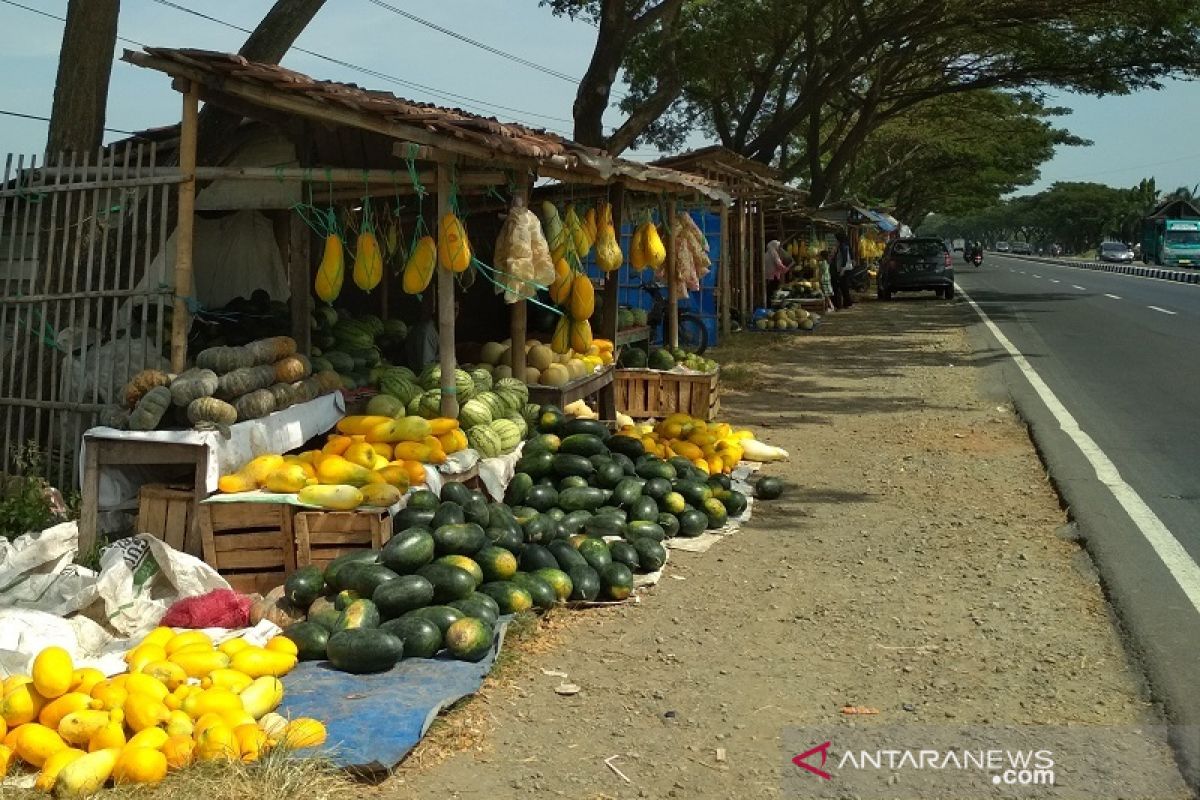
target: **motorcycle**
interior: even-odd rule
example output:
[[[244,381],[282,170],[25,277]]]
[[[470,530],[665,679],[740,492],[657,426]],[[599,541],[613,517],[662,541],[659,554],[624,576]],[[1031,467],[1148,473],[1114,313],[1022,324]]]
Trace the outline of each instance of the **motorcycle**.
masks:
[[[982,267],[981,266],[983,258],[981,253],[975,252],[972,257],[971,261],[976,268]]]

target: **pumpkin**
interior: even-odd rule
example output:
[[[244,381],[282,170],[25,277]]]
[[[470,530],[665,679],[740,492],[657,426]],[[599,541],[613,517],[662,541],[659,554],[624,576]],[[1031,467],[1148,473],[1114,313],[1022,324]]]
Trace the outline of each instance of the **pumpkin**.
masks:
[[[113,428],[117,430],[127,430],[129,425],[130,415],[130,411],[124,408],[117,406],[108,406],[101,410],[98,416],[98,424],[102,426]]]
[[[254,366],[255,362],[250,352],[245,347],[236,347],[218,346],[201,351],[197,356],[195,361],[198,368],[210,369],[219,375],[231,372],[237,369]]]
[[[244,347],[250,354],[256,364],[272,364],[296,353],[297,345],[293,338],[285,336],[278,336],[258,340],[248,344]]]
[[[301,403],[308,402],[314,399],[318,396],[319,386],[312,378],[294,382],[291,386],[293,393],[295,403]]]
[[[290,384],[308,377],[312,371],[312,364],[305,355],[292,355],[280,360],[274,364],[274,370],[275,380],[280,383]]]
[[[221,376],[219,380],[219,385],[216,391],[216,396],[226,400],[231,400],[265,388],[275,383],[273,366],[266,365],[239,369]]]
[[[133,409],[148,391],[158,386],[169,386],[171,379],[169,375],[159,370],[147,369],[138,373],[129,381],[124,390],[124,408]]]
[[[173,402],[176,406],[187,407],[193,400],[203,397],[212,396],[217,390],[219,386],[219,380],[215,372],[207,369],[198,368],[188,370],[177,377],[170,383],[170,394]]]
[[[291,383],[277,383],[267,388],[273,397],[275,410],[282,410],[289,407],[297,402],[297,395]]]
[[[342,380],[340,375],[336,372],[330,370],[326,370],[318,373],[314,376],[320,388],[320,394],[326,394],[342,389]]]
[[[201,423],[209,423],[228,426],[236,423],[238,414],[236,410],[232,405],[214,397],[202,397],[194,400],[188,405],[187,410],[188,419],[193,425]]]
[[[130,416],[129,429],[135,431],[150,431],[155,429],[172,403],[172,391],[164,386],[156,386],[143,396]]]
[[[259,389],[239,397],[234,403],[239,420],[248,420],[264,417],[275,411],[275,404],[274,397],[271,392],[265,389]]]

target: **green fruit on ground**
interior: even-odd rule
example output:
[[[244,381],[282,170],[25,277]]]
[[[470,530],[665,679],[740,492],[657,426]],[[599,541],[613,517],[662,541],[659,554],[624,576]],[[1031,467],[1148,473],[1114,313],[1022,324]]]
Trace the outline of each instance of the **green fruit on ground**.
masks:
[[[671,514],[679,514],[683,512],[687,505],[685,498],[680,493],[672,491],[663,496],[660,501],[660,509]]]
[[[537,422],[537,429],[542,433],[556,433],[560,425],[565,421],[566,417],[562,410],[555,406],[551,405],[543,405],[540,410]]]
[[[436,511],[441,501],[438,495],[428,490],[419,490],[410,494],[406,508],[421,510],[427,510]]]
[[[547,567],[539,569],[533,572],[533,576],[547,583],[555,592],[558,602],[564,602],[570,597],[573,587],[570,577],[566,572],[560,569]]]
[[[701,507],[705,501],[713,497],[713,490],[708,484],[690,480],[677,480],[674,485],[675,492],[681,495],[685,502],[695,507]]]
[[[472,556],[488,544],[488,540],[481,526],[475,523],[454,523],[440,526],[434,529],[433,535],[436,552],[440,555],[461,555]]]
[[[398,574],[410,574],[432,561],[435,555],[435,543],[431,532],[424,528],[410,528],[391,537],[381,550],[380,561],[387,567]]]
[[[611,460],[602,465],[598,466],[593,481],[600,488],[612,490],[625,478],[625,470],[621,464]]]
[[[723,503],[719,500],[715,498],[710,498],[704,501],[703,508],[704,512],[708,518],[708,528],[716,530],[722,527],[726,524],[728,517],[727,511]]]
[[[327,656],[332,665],[343,672],[362,674],[382,672],[389,670],[404,656],[404,643],[398,636],[376,628],[369,629],[349,629],[340,631],[330,636],[326,646]]]
[[[546,549],[554,556],[558,568],[568,574],[575,568],[588,566],[587,562],[569,542],[562,540],[556,540],[547,544]]]
[[[747,507],[747,499],[741,492],[735,491],[730,491],[727,497],[723,498],[722,501],[730,518],[739,518],[745,511]]]
[[[357,599],[350,603],[340,614],[338,620],[335,624],[335,631],[370,628],[377,628],[381,621],[379,611],[371,600],[363,599]]]
[[[598,571],[612,562],[612,558],[608,546],[603,540],[589,537],[580,543],[578,550],[580,554],[591,567]]]
[[[690,538],[698,536],[708,528],[709,519],[705,513],[694,509],[688,509],[678,516],[679,527],[678,536]]]
[[[632,503],[628,508],[628,519],[631,521],[656,521],[660,512],[659,507],[653,498],[647,496],[643,496]]]
[[[534,482],[532,477],[526,473],[520,472],[515,473],[506,490],[504,497],[504,502],[509,505],[519,505],[523,503],[529,491],[533,488]]]
[[[568,513],[561,522],[560,525],[568,536],[574,535],[582,532],[588,520],[594,516],[592,512],[584,510],[579,510]]]
[[[351,589],[344,589],[336,594],[333,599],[334,608],[339,612],[344,611],[352,603],[362,597],[357,590]],[[360,565],[354,565],[355,569],[350,570],[346,570],[341,573],[344,577],[349,576],[353,576],[357,570],[363,567]]]
[[[525,541],[531,544],[541,544],[546,543],[557,537],[557,525],[551,517],[544,515],[538,515],[529,519],[523,527]]]
[[[650,369],[661,370],[670,370],[676,366],[676,360],[672,354],[666,350],[661,348],[652,349],[647,360],[647,365]]]
[[[556,568],[559,563],[549,548],[538,544],[528,544],[520,557],[520,568],[527,572],[534,572],[543,568]]]
[[[403,641],[403,658],[433,658],[442,647],[442,632],[436,624],[428,619],[412,615],[408,615],[384,623],[380,626],[381,630],[396,636]]]
[[[623,534],[624,523],[620,517],[609,514],[597,514],[589,519],[584,526],[584,533],[590,536],[600,537],[609,536],[619,536]]]
[[[593,464],[585,457],[560,452],[552,457],[551,469],[553,474],[559,478],[575,475],[589,479],[595,472]]]
[[[310,621],[304,621],[293,624],[283,631],[283,635],[297,645],[297,658],[301,661],[320,660],[326,658],[326,646],[331,632],[320,624]]]
[[[585,565],[568,570],[568,575],[572,583],[572,591],[568,599],[576,602],[592,602],[598,598],[601,588],[599,574],[592,567]]]
[[[352,590],[357,592],[358,596],[364,598],[371,598],[378,587],[399,577],[398,574],[381,564],[363,565],[349,574],[353,581]]]
[[[452,624],[444,635],[444,644],[450,655],[459,660],[474,662],[482,660],[490,651],[494,635],[491,625],[485,621],[474,617],[466,617]]]
[[[642,349],[638,347],[626,347],[622,349],[618,358],[618,366],[627,369],[646,369],[648,361],[646,352]]]
[[[518,562],[515,556],[507,550],[496,546],[487,546],[475,555],[475,561],[481,569],[480,583],[510,579],[518,570]]]
[[[428,579],[419,575],[404,575],[380,585],[373,594],[371,599],[378,609],[382,619],[388,620],[401,616],[409,611],[429,605],[434,600],[434,587]]]
[[[497,622],[499,615],[498,606],[492,598],[479,593],[473,593],[472,595],[452,603],[451,607],[460,610],[465,616],[478,618],[493,625]]]
[[[528,474],[535,481],[553,473],[554,466],[554,459],[556,454],[549,451],[536,450],[532,452],[523,452],[515,467],[516,471]]]
[[[732,490],[732,482],[730,476],[725,474],[717,474],[708,478],[708,484],[715,489]]]
[[[484,582],[484,574],[480,564],[473,559],[466,556],[458,555],[446,555],[436,559],[433,563],[439,563],[457,567],[465,571],[472,576],[476,585]]]
[[[608,449],[602,439],[593,435],[585,433],[581,433],[566,436],[562,439],[558,452],[589,457],[597,455],[607,455]]]
[[[465,512],[461,504],[455,501],[445,500],[439,506],[430,524],[430,528],[435,531],[442,526],[462,524],[466,521]]]
[[[421,568],[417,573],[427,579],[433,587],[434,593],[433,602],[437,604],[445,604],[467,596],[475,590],[477,585],[473,575],[460,567],[447,564],[434,562]]]
[[[611,454],[612,453],[619,453],[632,459],[636,459],[645,455],[645,449],[641,440],[628,435],[613,435],[605,442]]]
[[[511,581],[498,581],[484,584],[478,588],[480,592],[493,598],[497,603],[502,614],[514,614],[532,609],[533,601],[528,591]]]
[[[482,527],[487,527],[490,523],[490,512],[489,505],[486,499],[482,497],[471,497],[463,506],[465,521],[469,523],[474,523]]]
[[[512,577],[512,582],[528,592],[535,607],[543,610],[547,610],[554,607],[558,601],[557,592],[550,583],[535,575],[523,572],[518,572]]]
[[[424,528],[431,529],[432,522],[436,512],[435,510],[405,507],[393,518],[393,530],[407,530],[413,528]],[[325,582],[329,582],[328,575]]]
[[[366,414],[372,416],[377,416],[396,417],[404,412],[404,404],[397,398],[389,394],[378,394],[369,401],[366,410]]]
[[[588,481],[580,476],[569,476],[560,480],[556,487],[559,492],[572,488],[583,488],[589,486]]]
[[[773,477],[763,477],[758,480],[754,487],[756,499],[771,500],[778,499],[783,493],[783,484],[780,479]]]
[[[591,435],[606,442],[611,436],[611,431],[605,423],[595,419],[573,418],[563,423],[560,436],[569,437],[581,434]]]
[[[626,524],[623,534],[628,541],[632,541],[638,538],[649,538],[657,542],[663,541],[666,537],[666,532],[657,522],[653,522],[642,520],[633,520]]]
[[[556,507],[559,501],[559,496],[557,491],[551,486],[537,486],[535,485],[526,496],[524,503],[539,512],[544,512]]]
[[[452,502],[463,506],[473,495],[472,490],[462,483],[455,481],[447,481],[443,486],[440,497],[442,502]]]
[[[654,572],[662,568],[666,560],[666,552],[664,547],[659,543],[648,537],[639,537],[632,542],[639,555],[639,564],[642,571],[647,572]]]
[[[324,591],[324,581],[323,572],[319,567],[312,565],[303,567],[289,575],[284,584],[284,595],[295,608],[306,611],[312,603]]]
[[[680,527],[680,523],[678,517],[670,513],[664,512],[659,515],[657,522],[659,526],[663,529],[665,538],[672,538],[679,535]]]
[[[544,452],[557,453],[561,446],[561,440],[557,435],[550,433],[541,433],[531,437],[526,443],[523,453]]]
[[[346,554],[333,559],[326,567],[324,573],[324,581],[329,588],[338,591],[347,587],[339,584],[339,574],[346,567],[352,564],[372,564],[378,562],[378,553],[368,550],[363,550]]]
[[[666,496],[672,492],[671,482],[664,478],[655,477],[645,480],[642,490],[643,494],[657,501],[661,501]]]
[[[331,605],[316,611],[310,610],[306,621],[317,624],[331,632],[335,631],[337,622],[340,616],[340,612]]]
[[[438,627],[439,631],[444,634],[451,624],[467,615],[459,610],[448,605],[433,605],[409,612],[401,618],[413,616],[428,620]]]
[[[611,501],[615,504],[627,508],[644,495],[650,495],[646,490],[650,482],[639,478],[625,477],[614,487]],[[669,491],[669,482],[667,486]]]
[[[633,575],[630,567],[623,563],[614,562],[600,571],[602,595],[608,599],[616,601],[626,600],[632,592],[633,586]]]
[[[637,569],[640,565],[640,561],[636,549],[629,541],[612,541],[609,546],[612,562],[626,565],[631,569]]]
[[[558,507],[566,512],[583,511],[591,512],[603,505],[613,494],[609,491],[604,489],[587,487],[565,489],[558,494]]]
[[[676,470],[674,466],[659,459],[653,458],[647,458],[637,464],[635,471],[638,476],[648,480],[658,477],[670,481],[676,479]]]

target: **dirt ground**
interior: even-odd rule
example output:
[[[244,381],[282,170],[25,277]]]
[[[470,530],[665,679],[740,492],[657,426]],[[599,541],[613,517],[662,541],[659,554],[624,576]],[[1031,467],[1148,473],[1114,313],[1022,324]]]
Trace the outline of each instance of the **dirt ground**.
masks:
[[[635,606],[555,616],[545,636],[514,645],[519,652],[480,697],[451,712],[395,776],[372,792],[385,797],[751,798],[784,797],[789,758],[784,730],[795,726],[932,725],[1140,725],[1160,722],[1135,669],[1128,663],[1099,586],[1063,526],[1067,521],[1026,433],[1009,404],[986,390],[982,371],[1000,355],[972,351],[964,331],[972,312],[961,304],[920,299],[886,305],[867,302],[832,318],[813,336],[745,334],[716,354],[739,387],[724,394],[722,418],[757,429],[762,439],[789,449],[792,461],[767,468],[790,484],[783,500],[756,505],[752,522],[704,555],[673,552],[666,579]],[[1161,776],[1154,797],[1189,797],[1165,745],[1154,739],[1138,768]],[[843,706],[877,708],[878,716],[848,716]],[[582,689],[571,697],[554,692],[565,679]]]

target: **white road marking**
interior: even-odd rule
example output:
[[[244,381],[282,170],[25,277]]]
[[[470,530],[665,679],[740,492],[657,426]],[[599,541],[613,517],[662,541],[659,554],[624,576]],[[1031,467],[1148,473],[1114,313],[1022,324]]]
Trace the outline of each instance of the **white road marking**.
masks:
[[[1085,287],[1084,287],[1077,285],[1071,285],[1076,289],[1082,291],[1086,291]]]
[[[1117,295],[1113,294],[1106,293],[1104,296],[1115,300],[1122,300],[1123,298]]]
[[[1106,486],[1178,584],[1196,611],[1200,614],[1200,567],[1188,554],[1178,540],[1137,493],[1121,476],[1117,468],[1091,437],[1082,428],[1033,368],[1025,357],[966,292],[959,288],[957,290],[972,307],[1001,346],[1007,351],[1062,430],[1071,439],[1094,470],[1099,481]]]
[[[1056,279],[1049,279],[1051,283],[1057,284],[1061,282],[1060,281]],[[1037,277],[1039,276],[1034,276]]]
[[[1153,305],[1149,305],[1148,308],[1155,311],[1166,314],[1171,315],[1176,315],[1177,312],[1172,311],[1158,307]]]

